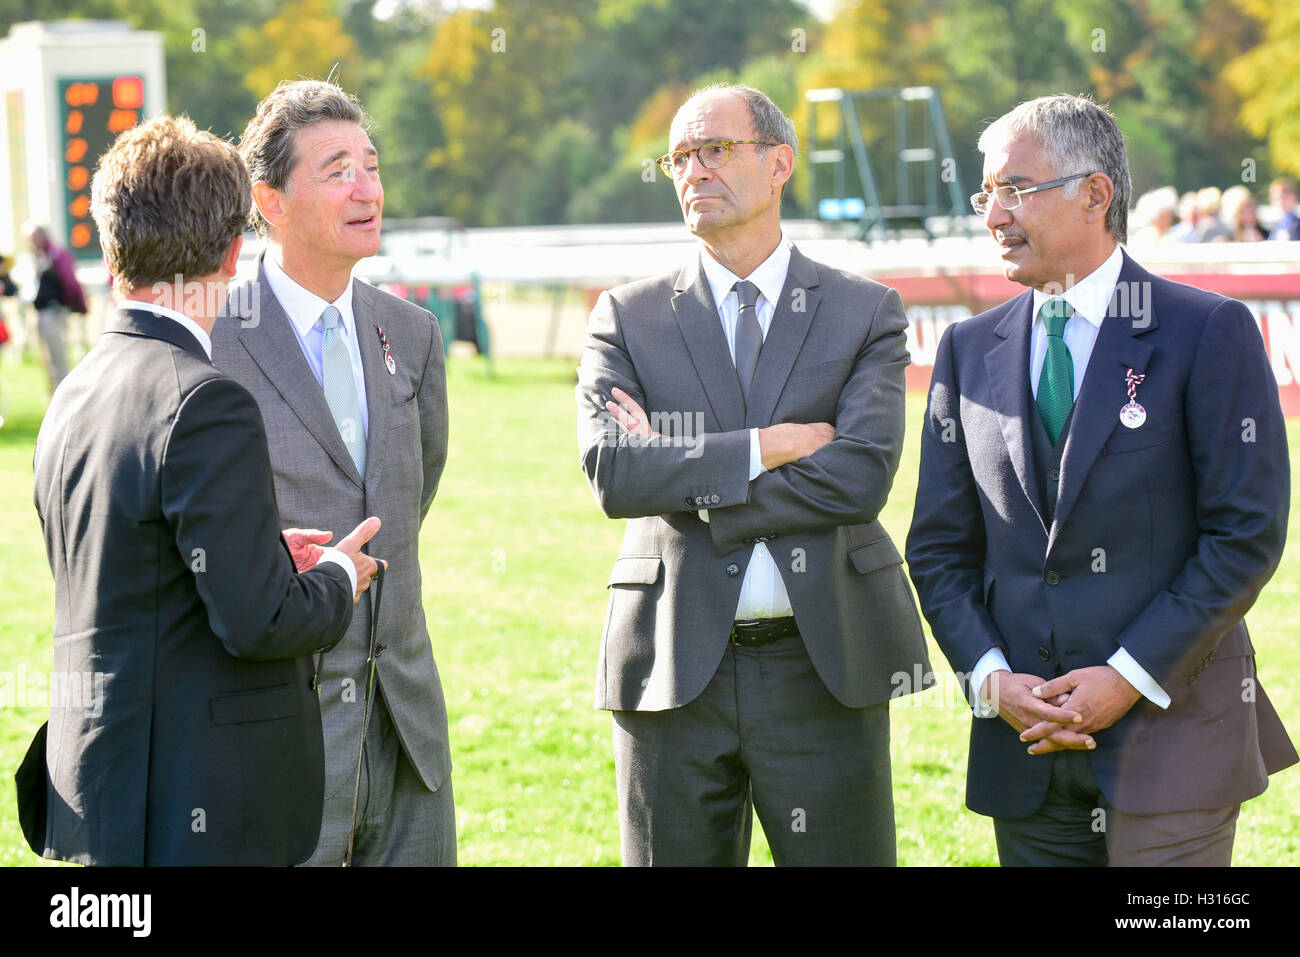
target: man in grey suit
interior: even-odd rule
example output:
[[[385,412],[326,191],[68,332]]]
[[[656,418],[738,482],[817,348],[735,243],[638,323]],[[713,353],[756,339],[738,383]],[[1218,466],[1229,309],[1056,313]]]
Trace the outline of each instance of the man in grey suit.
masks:
[[[376,151],[365,129],[367,117],[356,100],[329,82],[284,82],[259,105],[239,144],[253,180],[254,225],[269,240],[255,283],[232,291],[230,311],[241,318],[219,322],[214,336],[215,364],[252,391],[266,423],[280,511],[288,523],[310,529],[352,528],[358,516],[376,515],[384,522],[372,545],[388,561],[372,659],[369,653],[372,605],[359,606],[346,637],[316,664],[327,755],[325,814],[313,865],[338,865],[345,857],[356,802],[355,865],[452,865],[456,852],[446,709],[423,612],[417,537],[442,473],[447,449],[447,414],[443,349],[437,324],[428,312],[351,278],[354,265],[379,249],[383,194]],[[377,677],[357,796],[358,761],[370,675]]]
[[[922,632],[896,547],[877,520],[898,464],[904,425],[905,318],[897,293],[871,281],[812,262],[783,240],[780,221],[781,192],[793,169],[797,140],[792,124],[763,93],[746,87],[722,85],[696,92],[676,114],[662,168],[671,176],[701,256],[676,273],[622,286],[602,295],[592,315],[577,388],[581,463],[605,515],[631,519],[609,583],[611,597],[598,674],[596,706],[612,711],[624,862],[630,864],[742,864],[747,860],[752,812],[756,809],[778,864],[894,864],[896,854],[890,770],[888,700],[931,681]]]

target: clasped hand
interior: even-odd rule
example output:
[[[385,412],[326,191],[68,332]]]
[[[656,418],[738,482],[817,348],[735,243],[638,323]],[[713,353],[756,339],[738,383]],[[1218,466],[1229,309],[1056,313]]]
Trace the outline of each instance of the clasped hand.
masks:
[[[1033,675],[1000,671],[991,673],[985,683],[984,695],[997,709],[999,716],[1019,732],[1021,741],[1030,744],[1029,753],[1036,755],[1069,749],[1090,750],[1097,746],[1092,734],[1109,727],[1126,713],[1142,695],[1109,664],[1073,670],[1049,681]]]

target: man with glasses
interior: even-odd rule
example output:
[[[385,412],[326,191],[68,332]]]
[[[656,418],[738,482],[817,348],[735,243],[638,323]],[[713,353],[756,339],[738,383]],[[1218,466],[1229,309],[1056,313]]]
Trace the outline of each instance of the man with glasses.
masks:
[[[1296,753],[1256,677],[1253,650],[1242,618],[1279,562],[1287,523],[1289,462],[1277,388],[1255,321],[1241,303],[1153,276],[1122,253],[1131,183],[1123,137],[1110,113],[1087,98],[1056,95],[1027,102],[992,124],[978,141],[985,158],[984,189],[971,199],[999,247],[1007,277],[1030,288],[1018,298],[948,329],[938,348],[922,441],[920,480],[906,557],[934,636],[968,690],[974,712],[966,796],[968,808],[993,817],[999,857],[1003,865],[1228,865],[1240,803],[1264,791],[1268,774],[1297,761]]]
[[[781,193],[792,172],[797,145],[793,124],[763,93],[746,87],[719,84],[692,95],[671,124],[671,151],[661,159],[701,250],[682,270],[605,292],[593,312],[577,390],[581,464],[606,515],[631,519],[609,583],[610,605],[599,666],[596,706],[612,711],[624,862],[631,864],[743,864],[747,859],[753,810],[757,812],[778,864],[893,864],[896,856],[889,755],[889,698],[919,689],[929,670],[919,619],[894,545],[877,519],[893,479],[902,445],[906,322],[898,295],[877,283],[814,263],[783,239],[780,220]]]

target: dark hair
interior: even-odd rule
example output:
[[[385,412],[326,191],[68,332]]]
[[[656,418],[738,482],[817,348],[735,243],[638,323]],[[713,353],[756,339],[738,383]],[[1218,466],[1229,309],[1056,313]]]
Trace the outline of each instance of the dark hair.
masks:
[[[98,162],[92,186],[92,212],[110,272],[128,288],[210,275],[220,268],[232,241],[243,231],[251,202],[250,178],[234,145],[198,128],[186,117],[163,116],[123,132]]]
[[[295,141],[297,131],[323,121],[338,120],[356,123],[368,129],[369,118],[357,99],[332,83],[318,80],[284,81],[259,104],[253,117],[243,132],[239,147],[253,182],[264,182],[276,189],[283,190],[297,161]],[[250,223],[263,238],[269,235],[269,226],[254,204],[250,216]]]

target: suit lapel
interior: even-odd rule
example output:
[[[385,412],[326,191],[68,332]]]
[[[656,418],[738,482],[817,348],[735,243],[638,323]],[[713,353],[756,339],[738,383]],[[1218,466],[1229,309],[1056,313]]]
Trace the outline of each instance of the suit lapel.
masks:
[[[1101,325],[1076,402],[1062,458],[1059,499],[1049,540],[1049,550],[1077,499],[1085,479],[1102,447],[1119,423],[1118,412],[1128,400],[1125,379],[1129,367],[1139,374],[1144,373],[1154,348],[1137,337],[1156,329],[1157,321],[1148,292],[1146,299],[1148,310],[1139,326],[1130,308],[1118,309],[1118,303],[1129,305],[1134,297],[1112,295],[1106,316]],[[1118,283],[1132,289],[1143,282],[1149,291],[1152,277],[1125,255]]]
[[[353,309],[355,330],[361,355],[367,400],[368,425],[366,462],[368,472],[379,463],[385,461],[389,416],[393,403],[390,375],[387,369],[377,327],[373,320],[379,311],[373,307],[373,288],[359,280],[353,279]],[[395,361],[411,362],[413,358],[398,351],[393,353]],[[390,350],[401,346],[391,342],[391,330],[385,328],[384,333],[390,338]]]
[[[753,381],[745,422],[747,428],[762,428],[771,424],[776,405],[805,339],[820,300],[815,287],[820,283],[816,266],[792,247],[786,281],[761,350]]]
[[[745,409],[739,381],[718,313],[698,258],[692,264],[683,268],[677,277],[672,305],[680,331],[687,345],[690,358],[703,385],[716,420],[723,431],[734,431],[744,428]]]
[[[1031,391],[1027,388],[1032,317],[1033,294],[1030,290],[1010,304],[1006,314],[994,329],[1001,341],[986,353],[985,361],[993,409],[996,413],[1014,472],[1046,535],[1048,530],[1028,433],[1032,420],[1029,416],[1039,414],[1030,401]]]
[[[308,431],[344,472],[358,487],[362,487],[362,479],[343,441],[320,384],[311,370],[290,320],[271,290],[263,269],[259,263],[258,288],[253,294],[259,302],[260,314],[255,325],[241,323],[240,342]],[[239,301],[242,297],[232,297],[232,301]]]

